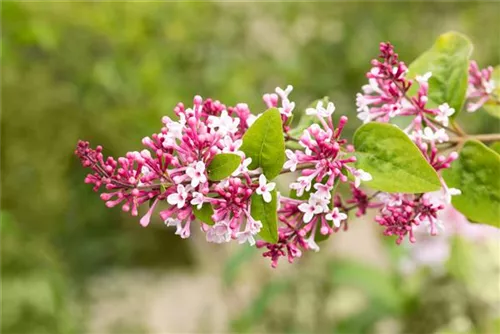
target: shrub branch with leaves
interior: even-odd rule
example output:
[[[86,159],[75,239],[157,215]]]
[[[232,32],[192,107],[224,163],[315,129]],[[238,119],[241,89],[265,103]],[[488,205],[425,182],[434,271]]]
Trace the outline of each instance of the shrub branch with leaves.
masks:
[[[209,242],[221,243],[233,240],[266,249],[263,255],[270,258],[275,268],[280,257],[286,256],[291,263],[306,250],[319,251],[318,242],[339,231],[347,230],[348,212],[355,210],[358,217],[373,209],[379,211],[374,220],[383,227],[385,236],[395,236],[398,245],[406,238],[415,243],[414,229],[424,224],[432,236],[438,234],[441,227],[437,214],[450,203],[472,221],[500,226],[500,180],[496,175],[500,168],[500,154],[483,143],[500,140],[500,134],[468,135],[454,119],[462,109],[472,112],[484,110],[500,118],[499,70],[489,67],[481,71],[471,59],[472,45],[464,36],[452,32],[440,36],[434,45],[408,67],[398,57],[390,43],[381,43],[379,59],[373,60],[371,70],[367,73],[368,83],[356,97],[359,118],[365,123],[355,133],[352,144],[341,136],[348,119],[343,115],[334,123],[335,105],[325,97],[306,109],[297,126],[291,127],[295,103],[290,100],[291,86],[263,96],[267,111],[255,116],[243,102],[231,108],[217,101],[196,96],[190,109],[179,103],[174,109],[177,120],[164,117],[161,132],[142,139],[147,149],[140,152],[131,152],[117,159],[104,157],[100,146],[92,150],[88,142],[80,141],[75,152],[84,166],[93,169],[84,182],[93,184],[108,207],[121,206],[123,210],[137,217],[139,205],[149,204],[149,210],[140,220],[141,226],[148,226],[153,213],[162,202],[168,206],[157,210],[167,226],[174,226],[180,238],[188,238],[193,228],[201,228]],[[283,173],[298,173],[288,197],[281,195],[272,180]],[[351,193],[345,198],[337,189],[340,182],[348,185]],[[389,123],[409,119],[404,129]],[[360,188],[362,184],[375,191],[369,195]]]

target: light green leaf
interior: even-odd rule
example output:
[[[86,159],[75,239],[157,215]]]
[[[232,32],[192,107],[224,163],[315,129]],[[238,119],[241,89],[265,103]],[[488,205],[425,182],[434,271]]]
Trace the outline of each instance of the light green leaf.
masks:
[[[211,204],[207,203],[204,203],[199,211],[196,207],[197,206],[193,206],[193,212],[196,218],[204,223],[208,225],[214,225],[215,223],[213,219],[212,218],[213,213],[214,215],[214,211]]]
[[[439,190],[441,186],[437,173],[425,159],[421,152],[405,133],[395,126],[389,124],[379,123],[369,123],[360,127],[354,135],[354,145],[356,149],[355,157],[357,158],[356,167],[370,173],[373,179],[365,184],[374,189],[389,192],[414,193],[421,193]]]
[[[241,157],[235,154],[227,153],[222,153],[216,155],[207,167],[207,171],[209,180],[215,181],[219,181],[224,179],[232,174],[239,166],[241,162]]]
[[[495,117],[500,118],[500,65],[499,65],[494,68],[494,70],[492,74],[492,81],[493,79],[495,86],[495,90],[494,88],[492,96],[483,106],[483,108],[490,114]]]
[[[500,166],[500,155],[480,142],[473,140],[469,140],[464,145],[457,160],[453,162],[451,168],[444,171],[443,176],[449,187],[457,188],[461,190],[461,195],[453,196],[452,203],[454,207],[472,221],[478,222],[500,227],[500,180],[499,176]]]
[[[285,161],[285,147],[281,117],[279,110],[275,108],[271,108],[262,114],[252,125],[247,131],[243,137],[243,142],[241,149],[247,157],[253,158],[249,168],[254,169],[261,167],[266,178],[270,180],[277,176],[280,172]]]
[[[278,240],[277,219],[277,194],[276,190],[271,191],[272,199],[270,203],[266,203],[263,198],[263,197],[255,193],[251,196],[251,215],[255,220],[259,220],[263,225],[259,234],[262,238],[264,240],[271,243],[276,243]]]
[[[468,73],[469,59],[473,49],[472,44],[468,38],[461,34],[456,32],[449,32],[440,36],[431,48],[415,60],[409,67],[409,72],[408,77],[413,78],[417,75],[422,75],[428,72],[432,72],[432,76],[429,81],[429,106],[434,107],[447,102],[451,107],[455,109],[455,113],[450,117],[454,118],[460,112],[464,104],[468,81]]]

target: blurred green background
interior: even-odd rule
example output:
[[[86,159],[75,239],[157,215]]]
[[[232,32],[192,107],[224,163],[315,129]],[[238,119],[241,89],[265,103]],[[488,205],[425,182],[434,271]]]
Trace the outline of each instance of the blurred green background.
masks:
[[[1,121],[2,301],[2,332],[7,334],[26,333],[66,333],[281,332],[398,333],[465,332],[492,333],[497,330],[491,300],[486,301],[469,287],[475,270],[464,265],[464,252],[475,264],[474,246],[454,241],[455,260],[438,274],[423,270],[408,280],[397,272],[398,262],[405,250],[379,241],[375,223],[360,222],[358,233],[374,239],[374,247],[355,238],[344,240],[346,257],[328,250],[303,259],[292,267],[283,262],[277,271],[267,270],[268,262],[249,249],[207,245],[200,238],[183,242],[157,220],[147,230],[118,209],[107,210],[99,198],[83,180],[86,174],[72,152],[79,137],[104,146],[106,154],[116,156],[141,148],[141,138],[159,130],[161,116],[170,114],[178,100],[190,104],[195,93],[220,100],[228,105],[246,101],[256,113],[263,111],[262,94],[291,83],[296,88],[291,96],[301,109],[318,97],[328,96],[337,104],[337,113],[351,116],[350,132],[360,124],[355,117],[355,94],[366,81],[364,75],[381,41],[391,41],[408,63],[430,46],[438,35],[452,29],[468,34],[475,46],[473,58],[482,66],[500,63],[500,8],[497,2],[422,2],[248,3],[210,2],[184,3],[67,2],[51,3],[2,2],[2,117]],[[496,132],[500,125],[488,116],[478,113],[458,118],[469,131]],[[494,304],[498,313],[498,264],[492,272]],[[356,248],[364,248],[376,257],[356,256]]]

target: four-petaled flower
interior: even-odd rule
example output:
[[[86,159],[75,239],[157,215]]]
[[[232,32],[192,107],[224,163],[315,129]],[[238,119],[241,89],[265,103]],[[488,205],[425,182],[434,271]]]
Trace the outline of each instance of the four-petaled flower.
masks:
[[[372,175],[367,172],[366,172],[362,169],[357,169],[352,173],[355,179],[355,186],[357,189],[360,185],[361,181],[368,181],[372,180]]]
[[[232,176],[237,176],[241,174],[249,172],[248,167],[252,162],[252,158],[247,158],[243,160],[240,165],[232,174]]]
[[[420,135],[422,139],[432,142],[436,142],[440,143],[445,142],[449,140],[449,138],[445,130],[444,129],[440,129],[435,132],[433,132],[431,128],[427,127],[425,127],[423,132],[419,132],[419,136]]]
[[[312,219],[314,215],[323,212],[323,208],[322,205],[317,202],[315,198],[310,198],[308,202],[307,203],[303,203],[298,206],[298,209],[304,213],[304,217],[303,218],[304,223],[309,223]]]
[[[324,117],[329,117],[334,113],[335,109],[335,105],[331,102],[328,103],[326,109],[323,106],[323,102],[319,101],[316,106],[315,108],[307,108],[306,110],[306,114],[308,115],[312,115],[321,117],[326,118]]]
[[[427,72],[423,75],[417,75],[416,78],[415,78],[418,83],[421,84],[427,83],[431,76],[432,76],[432,72]]]
[[[347,219],[347,215],[344,213],[339,212],[339,210],[336,206],[330,213],[326,214],[325,218],[332,221],[334,226],[338,228],[340,225],[341,221]]]
[[[449,116],[453,115],[455,112],[454,108],[452,108],[447,104],[449,103],[443,103],[445,104],[441,104],[438,108],[438,113],[435,117],[435,121],[439,122],[445,126],[449,126]]]
[[[295,171],[298,163],[298,161],[297,157],[295,153],[289,149],[286,149],[285,152],[288,159],[283,166],[283,168],[288,169],[293,172]]]
[[[272,182],[268,183],[267,182],[266,178],[262,173],[259,177],[259,185],[256,191],[257,194],[262,196],[265,202],[270,203],[272,199],[272,196],[270,192],[271,191],[275,189],[276,184]]]
[[[208,126],[213,129],[217,129],[217,133],[223,136],[227,135],[228,133],[235,134],[238,130],[238,126],[241,120],[238,118],[233,119],[233,118],[229,116],[227,110],[222,110],[220,117],[213,116],[209,116],[208,121]]]
[[[177,205],[177,208],[180,208],[184,207],[188,194],[185,188],[181,183],[177,187],[177,192],[170,194],[167,198],[167,202],[172,205]]]
[[[197,192],[193,192],[192,197],[193,195],[193,198],[190,203],[193,205],[197,205],[196,206],[199,211],[201,209],[204,202],[204,195],[201,193]]]
[[[186,175],[188,175],[191,179],[191,186],[194,187],[198,186],[200,183],[202,184],[206,182],[207,178],[205,174],[205,164],[201,161],[197,161],[193,168],[193,165],[189,166],[186,170]]]

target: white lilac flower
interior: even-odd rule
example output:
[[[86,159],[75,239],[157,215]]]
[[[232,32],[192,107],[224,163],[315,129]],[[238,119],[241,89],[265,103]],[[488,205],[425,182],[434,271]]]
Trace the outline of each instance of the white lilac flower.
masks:
[[[194,187],[198,186],[200,183],[202,184],[206,182],[207,178],[205,174],[205,165],[202,161],[198,161],[193,165],[195,166],[191,165],[186,169],[186,175],[188,175],[191,179],[191,186]]]
[[[167,198],[167,202],[172,205],[177,205],[177,208],[181,208],[185,206],[185,202],[188,196],[188,194],[185,188],[181,183],[177,187],[177,192],[170,194]]]
[[[190,203],[193,205],[197,205],[196,206],[199,211],[202,207],[204,202],[204,195],[201,193],[197,192],[193,192],[192,194],[193,198]]]
[[[335,109],[335,105],[331,102],[328,103],[326,108],[323,107],[323,102],[319,100],[315,108],[307,108],[306,110],[306,114],[309,115],[321,117],[329,117],[334,113]]]
[[[221,135],[221,136],[225,136],[230,133],[233,134],[237,132],[240,119],[238,118],[233,119],[233,118],[229,116],[227,110],[222,110],[220,117],[214,116],[209,116],[208,121],[208,125],[211,129],[216,130],[217,128],[217,133]]]
[[[445,126],[449,126],[449,117],[455,113],[455,110],[448,105],[448,103],[443,103],[445,104],[441,104],[438,108],[438,113],[435,117],[435,121],[439,122]]]
[[[339,210],[336,206],[330,213],[326,214],[325,218],[328,220],[332,221],[334,226],[338,228],[343,220],[347,219],[347,215],[344,213],[339,212]]]
[[[252,162],[252,158],[247,158],[243,160],[239,166],[232,174],[232,176],[237,176],[241,174],[246,173],[249,171],[248,167],[251,163]]]
[[[428,72],[423,75],[417,75],[415,79],[420,84],[427,83],[430,78],[431,78],[432,74],[432,72]]]
[[[298,163],[298,159],[296,154],[292,151],[290,149],[286,149],[285,152],[288,159],[285,163],[284,162],[283,168],[288,169],[293,172],[294,170],[295,172]]]
[[[322,212],[323,212],[323,208],[320,203],[317,202],[315,198],[310,198],[308,202],[300,204],[298,207],[299,210],[304,213],[304,215],[303,219],[304,223],[308,223],[312,220],[313,216]]]
[[[272,199],[272,196],[270,192],[271,191],[275,189],[276,184],[272,182],[268,183],[267,182],[266,178],[262,173],[259,177],[259,185],[256,191],[257,194],[262,196],[265,202],[270,203]]]
[[[355,186],[357,189],[360,185],[361,181],[368,181],[372,180],[372,175],[367,172],[366,172],[362,169],[357,169],[352,172],[353,177],[354,175],[355,181]]]

